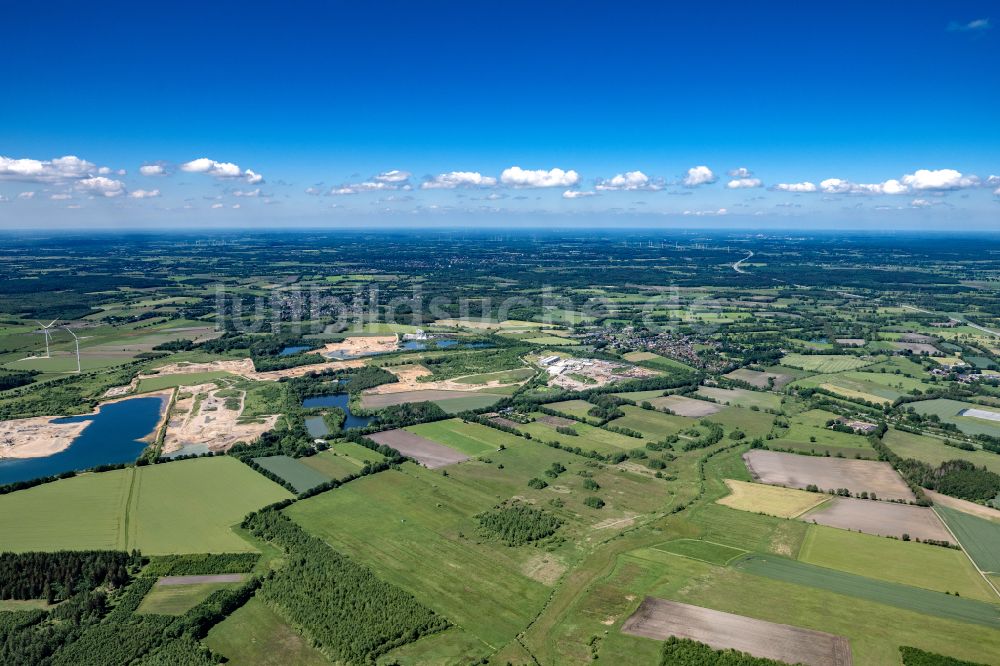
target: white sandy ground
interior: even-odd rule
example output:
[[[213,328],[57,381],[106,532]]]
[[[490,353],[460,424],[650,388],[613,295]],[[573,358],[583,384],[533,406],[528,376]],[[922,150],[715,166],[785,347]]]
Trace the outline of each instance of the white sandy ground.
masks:
[[[431,375],[431,371],[421,365],[404,365],[384,368],[397,377],[398,382],[378,386],[363,392],[364,395],[374,395],[391,394],[414,391],[437,390],[472,392],[478,392],[484,389],[523,384],[526,380],[515,382],[503,382],[495,380],[480,384],[470,384],[460,382],[461,377],[446,380],[434,381],[418,381],[423,377]]]
[[[245,392],[240,393],[238,409],[226,408],[226,398],[218,396],[220,389],[213,383],[199,385],[178,387],[178,398],[171,409],[163,445],[163,453],[173,453],[188,445],[207,444],[211,451],[226,451],[239,441],[250,442],[274,427],[279,415],[266,416],[249,423],[240,423],[239,418],[245,409]]]
[[[91,421],[82,421],[70,423],[55,423],[51,421],[65,417],[59,416],[41,416],[3,421],[0,421],[0,458],[27,458],[46,457],[62,451],[69,447],[73,440],[89,425]],[[170,397],[172,390],[150,392],[143,397],[164,396]],[[157,425],[147,437],[154,436],[162,423],[163,415]],[[97,414],[100,406],[89,414]],[[112,400],[100,404],[102,406],[116,400]]]
[[[359,356],[396,351],[399,346],[398,336],[392,335],[390,336],[356,336],[348,337],[340,342],[326,344],[320,351],[324,355],[331,353],[348,356]]]
[[[52,423],[53,416],[42,416],[0,422],[0,458],[29,458],[49,456],[66,449],[77,436],[89,425],[89,421],[62,424]]]

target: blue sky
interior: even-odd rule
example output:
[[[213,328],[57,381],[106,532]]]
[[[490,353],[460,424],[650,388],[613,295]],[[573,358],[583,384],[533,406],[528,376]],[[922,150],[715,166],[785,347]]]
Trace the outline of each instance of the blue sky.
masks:
[[[14,3],[6,8],[0,115],[0,226],[112,227],[247,225],[662,225],[955,227],[994,226],[1000,217],[1000,13],[993,2],[702,3],[692,7],[671,3],[448,3],[55,3]],[[143,175],[142,167],[160,167],[161,174]]]

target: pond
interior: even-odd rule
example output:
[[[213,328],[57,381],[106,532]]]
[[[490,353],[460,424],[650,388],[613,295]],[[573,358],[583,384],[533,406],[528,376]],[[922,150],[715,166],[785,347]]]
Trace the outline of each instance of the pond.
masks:
[[[104,404],[96,414],[52,419],[55,423],[90,422],[65,450],[45,457],[0,460],[0,484],[4,484],[60,474],[64,472],[88,469],[99,465],[127,463],[136,460],[147,444],[140,440],[149,435],[156,429],[166,403],[166,397],[140,397]]]
[[[296,354],[312,349],[312,346],[289,346],[282,349],[278,356],[281,357],[288,356]]]
[[[374,419],[370,417],[356,416],[351,413],[349,406],[349,394],[345,393],[334,394],[307,398],[303,401],[303,407],[309,408],[322,407],[338,407],[345,412],[346,418],[343,427],[345,430],[350,428],[359,427],[364,427],[370,424]]]
[[[311,437],[316,438],[323,438],[330,434],[329,429],[326,424],[323,416],[313,416],[305,418],[305,426]]]

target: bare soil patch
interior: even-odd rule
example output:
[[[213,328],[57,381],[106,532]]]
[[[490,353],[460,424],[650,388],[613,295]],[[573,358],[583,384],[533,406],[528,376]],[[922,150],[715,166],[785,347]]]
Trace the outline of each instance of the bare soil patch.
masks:
[[[801,519],[808,522],[881,536],[889,536],[899,538],[906,534],[915,539],[954,540],[933,510],[927,507],[849,498],[837,498],[832,501],[805,515]]]
[[[511,428],[517,429],[520,425],[520,424],[510,419],[503,417],[497,416],[491,418],[490,421],[499,425]]]
[[[931,344],[923,342],[893,342],[892,344],[895,349],[900,350],[907,350],[915,354],[925,354],[932,355],[941,353],[940,350],[935,347]]]
[[[704,643],[715,649],[735,649],[760,657],[773,659],[788,663],[803,663],[812,666],[849,666],[853,663],[849,643],[846,638],[822,632],[770,622],[681,603],[650,597],[646,597],[636,611],[626,620],[621,629],[623,633],[661,640],[674,636],[690,639]]]
[[[551,426],[557,427],[574,426],[577,422],[571,419],[558,416],[546,415],[537,419],[537,421]]]
[[[804,489],[811,484],[823,491],[846,488],[854,494],[875,492],[879,499],[900,499],[911,502],[915,497],[890,464],[885,462],[799,455],[756,449],[746,453],[743,457],[754,479],[764,483],[794,488]]]
[[[89,425],[90,421],[67,423],[53,423],[54,416],[42,416],[28,418],[0,421],[0,458],[24,458],[45,457],[59,452],[69,447],[73,440]]]
[[[996,522],[1000,522],[1000,511],[975,503],[941,494],[930,490],[925,489],[925,494],[936,504],[974,515],[978,517]]]
[[[773,385],[775,389],[780,389],[793,380],[793,376],[787,374],[763,372],[746,369],[741,368],[725,375],[728,378],[746,382],[751,385],[758,388],[767,388],[769,377],[774,379]]]
[[[415,402],[433,401],[460,398],[470,396],[469,392],[430,389],[432,390],[416,390],[403,392],[363,394],[361,398],[361,406],[366,409],[378,409],[393,405]]]
[[[263,417],[254,422],[240,423],[239,418],[245,407],[245,393],[241,393],[237,409],[229,409],[226,405],[228,399],[218,395],[221,390],[213,383],[179,387],[178,396],[168,417],[166,433],[163,443],[163,454],[172,453],[190,445],[207,445],[211,451],[226,451],[239,441],[251,442],[274,427],[279,415]]]
[[[343,359],[395,351],[398,347],[398,338],[395,334],[387,336],[362,336],[348,337],[340,342],[326,344],[322,349],[321,354],[330,358],[338,358]]]
[[[695,418],[699,418],[711,415],[721,410],[721,406],[711,402],[689,398],[682,396],[671,395],[654,398],[648,401],[654,406],[659,409],[667,409],[679,416]]]
[[[468,456],[448,447],[405,430],[397,429],[372,434],[368,437],[376,442],[393,448],[406,456],[414,459],[427,468],[434,469],[468,460]]]

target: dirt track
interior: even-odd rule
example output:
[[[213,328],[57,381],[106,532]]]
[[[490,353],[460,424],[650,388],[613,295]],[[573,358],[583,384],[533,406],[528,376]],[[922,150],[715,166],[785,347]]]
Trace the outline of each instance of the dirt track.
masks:
[[[405,430],[399,429],[380,432],[368,436],[372,440],[395,449],[404,455],[414,459],[427,468],[434,469],[468,460],[468,456],[431,440],[424,438]]]
[[[650,597],[646,597],[636,611],[626,620],[621,629],[622,633],[662,640],[672,636],[687,638],[704,643],[715,649],[734,649],[762,657],[789,663],[802,663],[811,666],[850,666],[853,662],[849,643],[846,638],[822,632],[770,622],[681,603]]]
[[[212,583],[238,583],[244,581],[245,574],[217,574],[215,575],[196,575],[174,576],[165,576],[160,578],[155,585],[162,586],[184,585]]]

